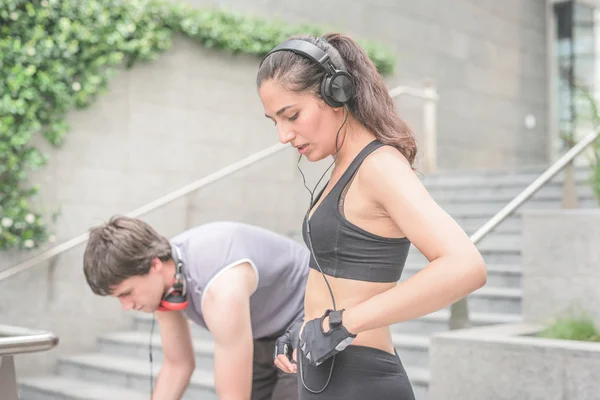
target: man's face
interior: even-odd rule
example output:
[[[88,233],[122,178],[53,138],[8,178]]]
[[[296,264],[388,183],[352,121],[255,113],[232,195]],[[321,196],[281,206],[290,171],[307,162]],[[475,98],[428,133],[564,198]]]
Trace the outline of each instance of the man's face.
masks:
[[[118,285],[114,287],[112,295],[118,298],[124,310],[133,310],[151,313],[157,309],[163,296],[165,284],[163,277],[158,268],[155,267],[155,261],[161,262],[156,258],[148,274],[141,276],[134,276],[126,279]]]

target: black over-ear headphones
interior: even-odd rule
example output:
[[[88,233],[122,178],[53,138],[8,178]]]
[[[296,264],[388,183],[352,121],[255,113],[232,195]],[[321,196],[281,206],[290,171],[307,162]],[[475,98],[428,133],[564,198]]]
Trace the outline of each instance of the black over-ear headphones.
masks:
[[[261,62],[272,53],[280,51],[291,51],[311,59],[320,65],[327,72],[321,83],[320,94],[324,101],[332,107],[342,107],[354,96],[354,86],[352,78],[346,71],[337,69],[331,60],[330,56],[318,47],[307,41],[295,39],[283,42],[274,48],[265,56]]]
[[[185,279],[182,272],[183,264],[182,258],[178,247],[171,245],[172,251],[172,257],[174,261],[176,269],[175,274],[175,282],[172,288],[169,289],[162,299],[157,311],[176,311],[185,309],[188,304]]]

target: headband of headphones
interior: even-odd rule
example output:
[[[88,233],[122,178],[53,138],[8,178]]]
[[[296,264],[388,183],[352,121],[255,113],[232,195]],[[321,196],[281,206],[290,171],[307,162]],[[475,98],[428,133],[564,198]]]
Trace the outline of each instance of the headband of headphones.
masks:
[[[354,85],[351,77],[345,70],[336,68],[329,55],[324,51],[315,45],[305,40],[291,39],[280,44],[271,50],[261,61],[261,66],[266,58],[273,53],[281,51],[290,51],[312,60],[319,65],[325,70],[326,74],[321,83],[321,96],[327,104],[333,107],[341,107],[351,100],[354,94]]]
[[[273,53],[281,51],[291,51],[310,59],[321,65],[327,72],[332,73],[334,72],[336,68],[331,61],[330,56],[317,46],[305,40],[295,39],[288,40],[278,45],[274,48],[266,55],[262,58],[260,65],[261,65],[267,57]]]

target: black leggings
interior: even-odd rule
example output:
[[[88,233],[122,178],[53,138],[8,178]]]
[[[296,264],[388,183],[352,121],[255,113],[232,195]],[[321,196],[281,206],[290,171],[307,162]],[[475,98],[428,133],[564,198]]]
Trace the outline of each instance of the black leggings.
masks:
[[[356,345],[350,345],[344,350],[327,360],[317,367],[311,366],[300,349],[298,349],[298,357],[302,357],[298,365],[299,400],[326,399],[361,400],[414,400],[414,394],[410,382],[398,356],[376,348]],[[325,390],[318,394],[312,393],[303,386],[301,372],[306,386],[313,391],[321,391],[327,382],[332,362],[334,363],[330,381]]]

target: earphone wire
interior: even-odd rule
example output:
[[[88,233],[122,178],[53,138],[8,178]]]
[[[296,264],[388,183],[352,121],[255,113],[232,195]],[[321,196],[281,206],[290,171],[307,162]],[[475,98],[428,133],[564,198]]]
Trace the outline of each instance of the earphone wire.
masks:
[[[345,106],[345,118],[336,135],[336,139],[335,148],[336,150],[333,162],[330,165],[324,172],[312,191],[309,188],[306,183],[306,179],[300,167],[301,154],[298,160],[297,167],[301,174],[303,180],[303,184],[310,194],[310,204],[305,218],[306,223],[308,243],[314,260],[325,281],[329,291],[332,301],[333,311],[337,310],[334,295],[328,280],[321,267],[317,259],[312,243],[310,228],[310,213],[312,209],[314,200],[314,192],[325,175],[335,163],[339,152],[338,143],[339,135],[347,120],[349,111],[347,106]],[[298,358],[301,381],[305,389],[314,394],[322,393],[328,386],[332,376],[333,369],[335,362],[335,355],[333,356],[327,381],[322,389],[317,391],[311,389],[307,386],[304,378],[302,362],[302,358],[301,354]]]
[[[185,279],[182,279],[181,276],[183,269],[183,263],[181,254],[179,249],[177,246],[171,245],[172,253],[172,257],[176,267],[175,278],[176,276],[176,283],[167,293],[163,295],[163,299],[167,298],[168,295],[173,291],[175,286],[178,285],[178,280],[182,280],[179,283],[181,286],[181,292],[184,297],[187,292],[186,284]],[[149,343],[150,378],[150,388],[151,400],[153,396],[153,363],[152,340],[155,324],[155,319],[156,315],[154,312],[153,315]]]
[[[149,344],[149,350],[150,372],[150,388],[151,400],[152,400],[153,394],[153,366],[152,345],[152,339],[154,330],[155,322],[155,314],[153,314]]]

